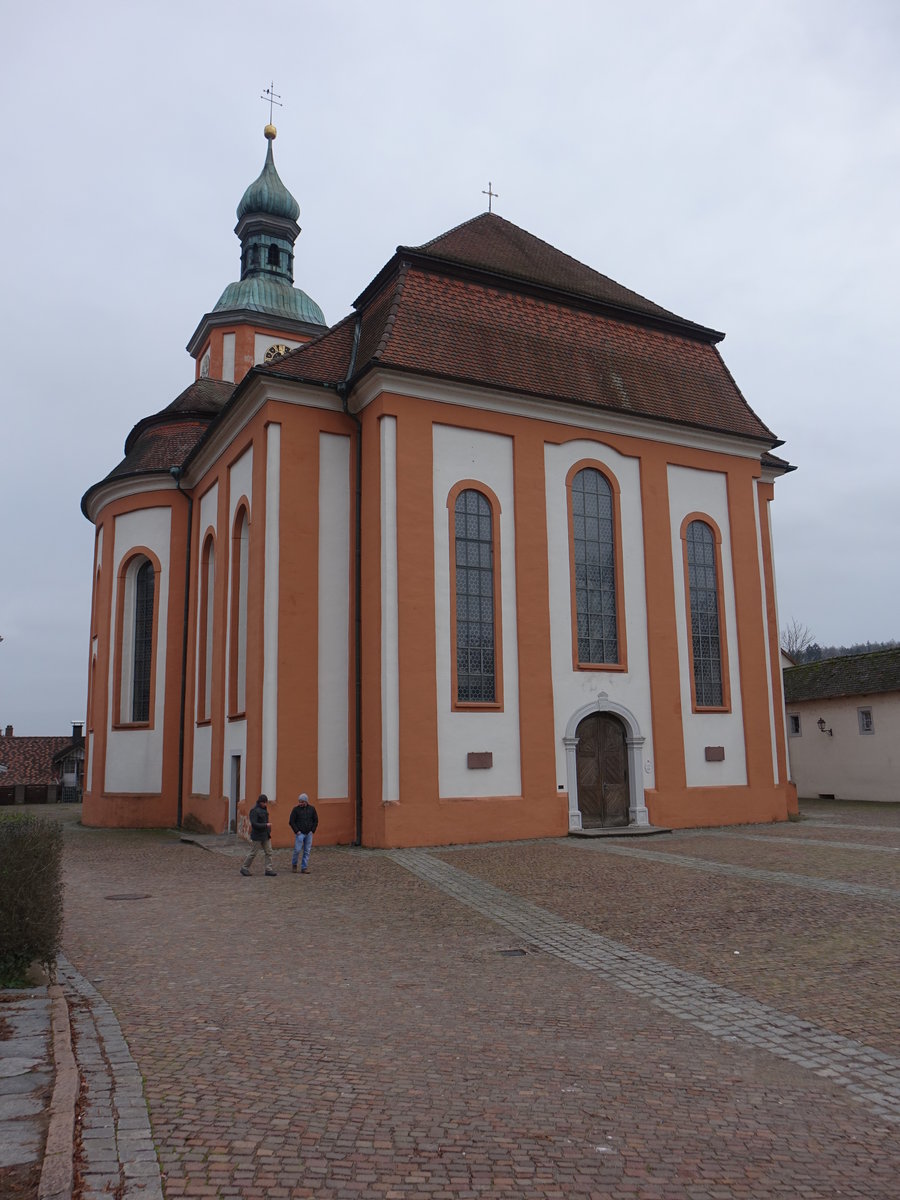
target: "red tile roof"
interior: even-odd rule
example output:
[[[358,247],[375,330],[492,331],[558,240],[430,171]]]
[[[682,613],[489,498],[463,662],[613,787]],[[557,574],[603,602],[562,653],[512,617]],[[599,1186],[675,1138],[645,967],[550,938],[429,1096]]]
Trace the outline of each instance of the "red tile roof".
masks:
[[[584,264],[530,233],[493,213],[484,213],[418,247],[400,247],[398,253],[417,255],[462,265],[594,300],[623,309],[682,322],[682,318]]]
[[[197,380],[164,410],[138,423],[127,437],[124,460],[83,496],[83,512],[93,492],[109,480],[184,466],[232,396],[240,395],[261,374],[333,388],[357,381],[377,367],[629,415],[677,423],[777,444],[777,439],[745,401],[714,346],[724,335],[679,317],[490,212],[473,219],[419,247],[401,247],[354,304],[357,311],[324,334],[273,363],[255,368],[238,387],[217,380]]]
[[[82,500],[82,511],[86,513],[86,505],[94,490],[114,479],[152,472],[169,472],[174,467],[181,468],[202,439],[210,425],[236,389],[234,383],[202,378],[194,382],[165,408],[137,423],[130,432],[125,443],[125,456],[109,474],[86,492]]]
[[[355,314],[351,314],[335,326],[317,338],[289,352],[273,363],[259,366],[255,370],[254,374],[272,374],[315,383],[335,386],[345,380],[351,359],[357,319]]]
[[[438,263],[396,261],[396,272],[383,278],[381,291],[369,290],[360,311],[360,331],[353,381],[375,366],[613,411],[775,442],[773,434],[747,404],[709,337],[696,334],[697,327],[627,321],[604,306],[576,303],[496,281],[441,270]],[[275,375],[311,380],[317,367],[307,356],[313,347],[297,349],[270,368]],[[328,365],[327,381],[336,381],[341,369],[349,370],[352,344],[345,327]],[[328,333],[314,345],[328,342]]]
[[[49,784],[58,781],[58,773],[53,764],[54,757],[59,751],[72,744],[72,736],[0,736],[0,764],[8,769],[0,774],[0,787],[11,787],[15,785],[33,786]]]

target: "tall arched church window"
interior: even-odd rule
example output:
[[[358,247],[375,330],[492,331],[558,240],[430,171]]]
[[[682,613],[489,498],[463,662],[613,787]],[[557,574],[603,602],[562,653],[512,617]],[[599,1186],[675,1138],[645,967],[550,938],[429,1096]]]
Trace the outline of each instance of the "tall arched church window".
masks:
[[[235,520],[232,544],[230,624],[229,685],[230,715],[240,715],[246,712],[247,634],[247,608],[249,573],[249,521],[246,507],[240,506]]]
[[[145,558],[136,571],[134,587],[134,604],[132,662],[132,687],[131,720],[135,722],[149,722],[152,670],[153,630],[153,619],[155,588],[155,572],[151,562]]]
[[[473,488],[467,488],[458,492],[453,503],[453,624],[455,664],[455,703],[497,705],[499,701],[499,646],[498,613],[499,589],[497,575],[498,554],[494,506],[485,494]]]
[[[576,471],[570,478],[570,525],[572,550],[576,663],[580,666],[622,666],[624,658],[619,623],[619,583],[617,576],[621,569],[619,561],[615,493],[605,474],[597,468],[588,466]]]
[[[696,708],[726,708],[725,682],[722,636],[720,571],[718,537],[709,523],[695,518],[687,524],[684,534],[690,616],[690,643],[694,704]]]
[[[209,720],[211,713],[212,677],[213,620],[215,589],[215,549],[213,537],[211,533],[205,540],[201,557],[200,570],[200,595],[198,615],[198,663],[197,684],[198,688],[197,721]]]

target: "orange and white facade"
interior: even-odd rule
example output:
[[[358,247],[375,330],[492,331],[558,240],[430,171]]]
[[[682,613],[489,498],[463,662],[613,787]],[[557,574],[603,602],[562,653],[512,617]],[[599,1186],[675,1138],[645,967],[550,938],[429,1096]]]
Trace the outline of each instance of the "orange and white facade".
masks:
[[[678,827],[786,819],[797,805],[787,766],[770,516],[774,482],[788,467],[769,452],[778,442],[743,401],[713,346],[720,336],[660,310],[489,213],[422,248],[400,249],[343,322],[268,364],[260,338],[286,336],[248,312],[245,330],[209,324],[211,372],[219,368],[218,328],[253,346],[256,367],[232,381],[200,378],[173,405],[133,430],[122,465],[87,493],[83,505],[96,530],[83,820],[95,825],[158,826],[190,821],[217,831],[241,827],[258,793],[269,795],[275,844],[289,844],[288,814],[300,790],[308,792],[320,813],[319,842],[409,846],[563,835],[591,821]],[[600,491],[600,525],[583,507]]]

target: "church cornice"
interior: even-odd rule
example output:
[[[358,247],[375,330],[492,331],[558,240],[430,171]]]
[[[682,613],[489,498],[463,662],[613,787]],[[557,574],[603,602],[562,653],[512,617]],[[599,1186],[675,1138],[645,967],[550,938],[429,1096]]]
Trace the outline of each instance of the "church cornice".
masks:
[[[232,329],[238,326],[249,326],[264,332],[282,333],[288,336],[298,335],[316,337],[322,335],[323,327],[315,323],[291,319],[264,312],[259,312],[243,309],[232,309],[209,312],[204,315],[191,337],[186,347],[189,354],[196,359],[213,329],[226,327]]]
[[[349,395],[350,412],[358,413],[385,392],[433,402],[568,426],[594,434],[614,434],[642,440],[668,443],[674,446],[730,454],[756,461],[783,442],[727,433],[690,424],[639,416],[631,416],[576,400],[561,401],[553,397],[550,405],[547,397],[509,393],[462,381],[452,381],[430,377],[419,372],[404,372],[375,365],[355,381]]]

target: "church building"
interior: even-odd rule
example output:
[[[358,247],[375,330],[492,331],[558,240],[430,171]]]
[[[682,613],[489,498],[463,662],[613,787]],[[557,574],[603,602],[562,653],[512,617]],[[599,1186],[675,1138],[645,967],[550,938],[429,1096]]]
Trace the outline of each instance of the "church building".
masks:
[[[96,527],[82,820],[100,826],[247,829],[247,813],[260,791],[269,795],[275,845],[289,845],[288,814],[299,792],[307,791],[320,813],[319,842],[394,847],[556,836],[594,826],[711,826],[787,819],[797,804],[788,773],[770,515],[775,480],[793,468],[772,452],[781,443],[744,399],[716,348],[724,335],[673,314],[489,211],[418,247],[401,246],[335,326],[293,281],[299,207],[275,170],[271,124],[265,164],[236,209],[241,271],[189,339],[195,380],[172,402],[131,429],[121,462],[83,496],[82,511]]]

